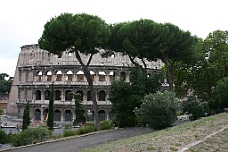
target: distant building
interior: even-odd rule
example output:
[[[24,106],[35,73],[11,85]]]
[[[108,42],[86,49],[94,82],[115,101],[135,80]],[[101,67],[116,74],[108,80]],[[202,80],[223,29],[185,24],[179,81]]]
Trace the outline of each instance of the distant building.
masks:
[[[83,104],[89,113],[91,113],[91,120],[94,120],[93,115],[93,104],[89,95],[89,91],[88,84],[84,75],[82,68],[76,58],[74,53],[64,52],[61,58],[48,52],[48,51],[40,49],[38,45],[26,45],[21,47],[21,51],[19,55],[16,69],[10,95],[7,109],[7,113],[11,115],[15,115],[21,118],[27,101],[30,101],[30,117],[35,120],[39,120],[43,121],[45,119],[48,112],[48,105],[52,82],[54,82],[55,93],[54,110],[54,120],[58,122],[65,122],[70,121],[74,117],[74,111],[75,105],[71,95],[70,97],[69,92],[80,93]],[[107,58],[102,58],[99,54],[95,54],[92,60],[89,69],[92,76],[98,104],[98,108],[100,120],[112,119],[111,103],[108,99],[109,95],[109,90],[112,80],[121,78],[128,82],[130,73],[129,69],[132,65],[128,57],[120,54],[114,54]],[[163,64],[160,60],[156,62],[146,62],[148,68],[147,73],[151,75],[163,66]],[[83,55],[81,60],[88,60],[88,56]]]

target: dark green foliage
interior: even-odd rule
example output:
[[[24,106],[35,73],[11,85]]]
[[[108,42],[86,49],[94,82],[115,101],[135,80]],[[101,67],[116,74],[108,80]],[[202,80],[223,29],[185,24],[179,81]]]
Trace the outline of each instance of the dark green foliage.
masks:
[[[109,99],[112,103],[112,109],[114,113],[114,117],[115,121],[119,127],[127,127],[134,126],[136,123],[136,119],[133,111],[135,107],[139,107],[140,105],[140,100],[135,99],[135,96],[133,96],[132,91],[131,85],[122,81],[114,81],[111,86],[110,91],[110,97]]]
[[[53,130],[54,120],[54,83],[52,83],[50,96],[49,100],[49,104],[48,115],[47,125],[50,130]]]
[[[7,77],[9,77],[9,75],[5,73],[1,73],[0,76],[0,93],[7,94],[11,93],[10,92],[11,87],[12,83],[13,82],[11,78],[10,77],[7,81],[6,78]]]
[[[111,121],[109,120],[104,120],[106,121],[102,121],[101,124],[101,130],[104,130],[111,129],[112,125],[111,126]]]
[[[206,112],[204,108],[204,106],[201,102],[200,103],[196,97],[189,97],[187,101],[186,102],[185,104],[184,102],[183,108],[183,112],[189,112],[187,113],[192,114],[192,118],[190,119],[195,120],[196,120],[200,117],[204,116],[205,111]]]
[[[85,123],[87,118],[85,114],[86,114],[86,111],[83,105],[82,106],[82,101],[80,100],[81,98],[80,96],[82,95],[78,93],[76,94],[72,94],[74,95],[75,103],[75,113],[76,117],[73,123],[75,125],[79,124],[83,124]]]
[[[95,117],[97,130],[100,130],[100,123],[98,113],[98,107],[96,99],[95,92],[93,85],[93,81],[88,68],[92,59],[94,54],[98,53],[102,49],[106,49],[106,44],[109,38],[110,34],[110,30],[108,25],[102,19],[97,16],[95,16],[83,13],[74,15],[69,13],[65,13],[53,18],[45,24],[43,33],[41,37],[38,41],[40,48],[44,49],[51,53],[59,55],[60,58],[62,54],[65,50],[75,53],[76,58],[82,67],[82,69],[87,80],[89,88],[91,92],[91,99],[94,105],[94,115]],[[85,61],[81,59],[81,54],[89,55],[89,59]]]
[[[29,101],[28,101],[24,110],[23,116],[23,120],[22,129],[23,130],[27,129],[30,124],[30,110]]]
[[[219,104],[219,106],[221,109],[226,108],[228,108],[228,77],[226,77],[224,78],[217,83],[216,90],[217,99]]]
[[[175,98],[175,94],[174,93],[165,91],[164,93],[158,93],[146,95],[140,107],[135,109],[135,113],[137,117],[138,123],[142,125],[147,125],[147,124],[152,128],[156,130],[159,129],[164,129],[164,128],[172,126],[172,125],[176,118],[176,112],[179,108],[179,101]]]
[[[122,127],[129,127],[134,126],[137,124],[136,117],[133,111],[134,111],[135,107],[140,107],[141,103],[141,101],[144,97],[147,94],[156,92],[159,88],[160,84],[159,79],[160,81],[160,74],[151,75],[147,77],[147,75],[146,77],[141,69],[140,71],[140,67],[136,67],[131,70],[130,79],[130,83],[127,83],[121,80],[119,81],[114,81],[111,86],[110,91],[110,100],[112,103],[112,107],[114,114],[114,119],[117,126]]]
[[[0,129],[0,144],[5,144],[10,142],[10,140],[9,135],[8,135],[3,131]]]
[[[16,146],[21,146],[31,144],[38,143],[46,140],[50,138],[51,134],[51,133],[48,129],[40,127],[36,128],[29,128],[22,132],[15,135],[12,142],[12,145],[18,147]]]
[[[68,129],[64,130],[64,137],[72,136],[84,134],[96,131],[96,127],[94,123],[90,123],[86,124],[86,125],[81,127],[78,129],[74,130],[70,130]]]

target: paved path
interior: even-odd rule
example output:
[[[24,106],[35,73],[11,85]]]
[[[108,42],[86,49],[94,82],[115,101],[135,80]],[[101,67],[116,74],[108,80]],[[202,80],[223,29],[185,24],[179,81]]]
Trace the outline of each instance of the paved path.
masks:
[[[83,148],[94,146],[100,144],[106,143],[112,141],[118,140],[120,139],[138,135],[146,133],[152,132],[152,129],[148,128],[140,127],[132,127],[134,128],[130,128],[118,129],[105,132],[97,133],[82,137],[78,137],[68,140],[64,140],[56,142],[42,144],[40,145],[35,145],[27,147],[15,149],[8,150],[4,150],[4,152],[76,152]]]

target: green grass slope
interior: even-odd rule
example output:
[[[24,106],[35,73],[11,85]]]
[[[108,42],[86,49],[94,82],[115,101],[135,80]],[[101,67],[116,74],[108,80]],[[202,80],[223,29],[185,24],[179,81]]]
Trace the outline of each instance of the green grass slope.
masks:
[[[203,141],[194,146],[190,147],[187,151],[195,152],[200,151],[227,151],[228,147],[228,129],[227,129],[214,135],[209,138],[205,139],[207,136],[228,126],[228,114],[226,113],[216,115],[212,116],[177,126],[168,128],[163,130],[157,131],[142,135],[128,138],[121,140],[116,141],[81,150],[81,151],[86,152],[128,152],[142,152],[149,151],[166,152],[177,151],[188,145],[197,141],[201,140]]]

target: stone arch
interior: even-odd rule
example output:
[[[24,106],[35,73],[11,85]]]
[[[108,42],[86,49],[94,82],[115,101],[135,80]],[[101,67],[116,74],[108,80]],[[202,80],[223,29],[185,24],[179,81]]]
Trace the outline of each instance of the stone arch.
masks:
[[[101,101],[105,101],[106,99],[106,92],[104,90],[100,90],[98,94],[98,100]]]
[[[94,111],[89,109],[88,111],[87,109],[87,113],[86,113],[88,117],[89,121],[94,121]]]
[[[99,81],[105,81],[105,79],[106,73],[103,71],[99,71],[98,75],[99,77]]]
[[[47,121],[48,117],[48,109],[46,109],[43,111],[44,121]]]
[[[80,71],[77,72],[77,81],[84,81],[84,72],[80,70]]]
[[[45,96],[45,100],[49,100],[50,98],[50,94],[51,94],[50,90],[45,90],[45,94],[44,92]]]
[[[40,90],[36,90],[35,95],[35,99],[37,100],[41,100],[41,91]]]
[[[72,121],[73,116],[71,110],[65,110],[65,121]]]
[[[61,121],[61,111],[57,109],[54,111],[54,121]]]
[[[62,81],[62,71],[60,70],[59,69],[56,73],[56,81]]]
[[[73,79],[73,72],[70,70],[69,70],[66,72],[67,76],[67,81],[72,81]]]
[[[102,121],[106,120],[105,111],[106,110],[99,110],[98,115],[99,113],[99,120]]]
[[[46,76],[47,74],[47,81],[52,81],[52,72],[51,71],[47,71]]]
[[[73,91],[69,90],[66,90],[65,93],[65,100],[68,101],[72,101],[73,95],[70,93]]]
[[[90,89],[87,93],[87,101],[91,101],[92,100],[91,93],[91,92]]]
[[[116,71],[111,71],[109,74],[110,81],[115,80],[116,73],[114,72]]]
[[[40,109],[35,109],[34,114],[34,119],[37,120],[41,120],[41,113]]]
[[[37,81],[42,81],[42,75],[43,75],[42,71],[38,71],[36,75],[37,79]]]
[[[61,100],[61,91],[60,90],[56,90],[55,93],[55,100]]]

